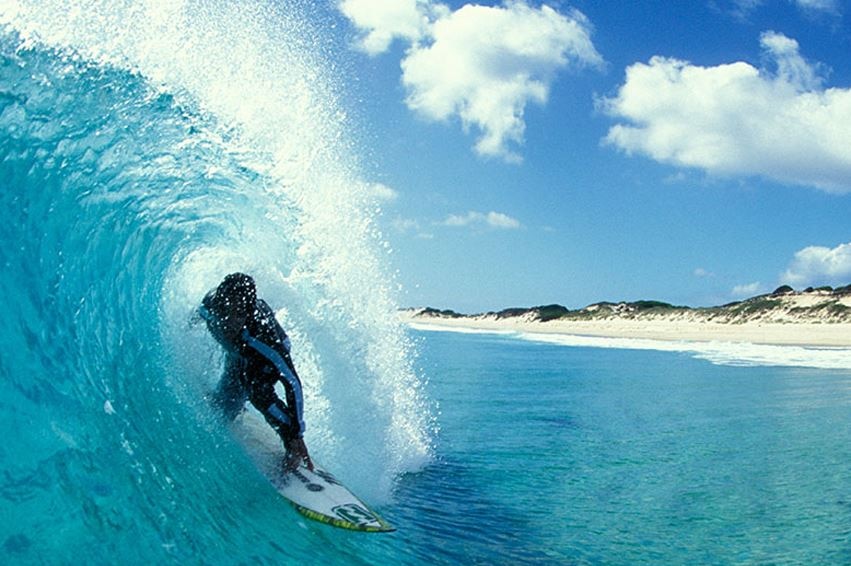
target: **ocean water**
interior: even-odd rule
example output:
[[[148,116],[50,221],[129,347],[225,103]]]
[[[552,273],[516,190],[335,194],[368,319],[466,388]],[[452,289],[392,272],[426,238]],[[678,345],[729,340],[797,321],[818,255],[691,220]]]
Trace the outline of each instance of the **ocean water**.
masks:
[[[102,1],[0,0],[0,245],[0,291],[5,299],[0,339],[0,564],[430,564],[849,563],[849,353],[844,351],[656,344],[409,330],[395,320],[397,287],[376,222],[377,206],[361,171],[359,147],[351,130],[333,46],[322,29],[333,19],[314,2]],[[388,536],[345,532],[307,521],[282,501],[204,399],[221,372],[221,353],[190,315],[204,293],[233,269],[251,272],[293,339],[295,361],[304,380],[310,452],[399,529]]]
[[[827,350],[832,359],[844,359],[845,369],[823,369],[824,349],[774,348],[770,360],[763,348],[728,345],[669,344],[584,338],[519,335],[418,331],[424,371],[430,376],[429,392],[441,406],[436,461],[422,472],[402,479],[391,517],[426,517],[440,525],[417,528],[417,538],[432,547],[419,556],[421,563],[682,564],[841,564],[851,562],[851,501],[847,484],[851,473],[851,351]]]

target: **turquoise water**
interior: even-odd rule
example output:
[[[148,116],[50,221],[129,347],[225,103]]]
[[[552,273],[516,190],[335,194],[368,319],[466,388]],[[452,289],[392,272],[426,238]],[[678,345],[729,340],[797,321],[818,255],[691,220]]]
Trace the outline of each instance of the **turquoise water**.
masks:
[[[396,320],[396,285],[375,216],[378,205],[360,171],[358,143],[350,129],[334,46],[323,30],[333,17],[314,2],[150,2],[21,0],[0,3],[0,202],[6,218],[0,225],[0,293],[5,299],[0,335],[0,564],[184,564],[731,563],[849,563],[848,352],[789,348],[674,345],[560,339],[409,331]],[[295,361],[304,380],[308,444],[314,456],[399,528],[386,537],[345,532],[307,521],[278,497],[204,400],[221,372],[221,354],[204,330],[188,322],[203,293],[234,269],[251,272],[293,339]]]
[[[420,475],[402,480],[394,517],[414,521],[425,515],[442,526],[416,529],[418,540],[429,543],[420,559],[449,563],[464,562],[622,564],[749,563],[834,564],[851,562],[851,420],[851,370],[747,365],[731,355],[722,366],[681,352],[559,346],[506,336],[428,332],[423,334],[423,366],[431,378],[430,389],[442,408],[437,461]],[[405,498],[438,494],[434,501],[408,504]]]

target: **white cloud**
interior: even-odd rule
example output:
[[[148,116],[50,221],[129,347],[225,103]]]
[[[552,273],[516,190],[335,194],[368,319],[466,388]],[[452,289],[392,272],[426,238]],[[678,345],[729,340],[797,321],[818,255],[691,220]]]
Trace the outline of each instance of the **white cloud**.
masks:
[[[428,119],[442,121],[458,117],[465,129],[476,129],[480,134],[474,148],[480,155],[517,161],[521,158],[511,147],[523,144],[525,128],[524,113],[529,102],[543,105],[547,101],[551,84],[557,71],[571,64],[578,66],[601,66],[603,61],[590,39],[590,24],[585,16],[576,10],[564,15],[546,5],[536,9],[519,0],[507,0],[503,6],[487,6],[468,4],[453,12],[442,4],[408,0],[391,9],[396,0],[345,0],[339,7],[365,35],[361,47],[374,54],[385,50],[394,37],[404,38],[412,43],[402,62],[402,81],[407,91],[406,103],[411,110]]]
[[[851,242],[831,248],[816,246],[806,247],[795,254],[782,278],[785,283],[795,286],[801,286],[823,284],[847,284],[851,279]]]
[[[759,282],[754,282],[748,284],[738,285],[733,288],[731,292],[731,295],[736,298],[748,298],[760,294],[763,290],[763,285]]]
[[[774,79],[782,85],[787,85],[799,93],[817,91],[822,88],[823,80],[820,74],[822,65],[809,63],[800,55],[798,42],[780,33],[772,32],[764,32],[761,36],[761,45],[766,53],[775,63],[777,67]]]
[[[839,14],[839,0],[786,0],[790,3],[795,5],[803,11],[809,14],[818,13],[835,14]],[[756,8],[766,3],[765,0],[732,0],[735,7],[733,13],[741,17],[745,17]]]
[[[693,271],[693,275],[698,278],[704,278],[713,277],[714,275],[712,272],[700,267],[698,268],[697,268]]]
[[[441,5],[432,5],[429,0],[342,0],[338,6],[340,10],[361,32],[358,47],[370,55],[375,55],[386,51],[395,38],[415,43],[426,35],[433,18],[445,13],[447,9]]]
[[[508,229],[515,229],[521,227],[521,225],[519,221],[502,213],[493,212],[489,212],[486,217],[486,221],[488,225],[495,228]]]
[[[612,127],[604,141],[630,153],[641,153],[663,163],[702,169],[711,174],[728,175],[758,175],[784,183],[809,186],[836,193],[851,192],[851,89],[823,88],[819,65],[810,64],[800,55],[797,42],[781,34],[768,31],[761,36],[762,48],[777,67],[773,72],[757,69],[744,61],[707,68],[672,58],[654,57],[647,63],[637,63],[627,68],[626,79],[616,97],[602,101],[601,107],[612,116],[626,121]]]
[[[413,231],[419,230],[419,224],[416,220],[403,218],[396,218],[392,223],[394,229],[400,232],[404,232]]]
[[[398,197],[398,192],[388,186],[381,183],[372,183],[367,188],[368,193],[379,201],[390,202],[395,201]]]
[[[420,224],[417,220],[398,217],[391,222],[393,229],[400,233],[405,234],[411,233],[420,239],[433,239],[433,234],[423,231]]]
[[[817,11],[833,13],[837,13],[839,10],[839,4],[838,0],[793,0],[796,5],[802,9],[810,11]]]
[[[471,211],[464,215],[449,215],[441,224],[445,226],[456,227],[463,227],[473,225],[483,225],[497,229],[516,229],[521,227],[521,223],[517,220],[505,214],[493,211],[486,213]]]

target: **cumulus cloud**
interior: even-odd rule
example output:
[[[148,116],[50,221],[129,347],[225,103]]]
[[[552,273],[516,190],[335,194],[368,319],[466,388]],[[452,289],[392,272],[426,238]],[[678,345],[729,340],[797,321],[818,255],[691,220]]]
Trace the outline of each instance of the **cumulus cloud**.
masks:
[[[390,202],[395,201],[398,197],[398,192],[385,184],[379,183],[372,183],[367,188],[368,193],[377,200],[385,202]]]
[[[339,4],[339,9],[357,28],[361,33],[358,44],[359,48],[371,55],[382,53],[387,50],[395,39],[416,43],[427,34],[431,19],[445,13],[447,8],[439,5],[434,6],[427,0],[342,0]]]
[[[731,294],[734,298],[748,298],[760,294],[763,290],[763,285],[759,282],[748,283],[750,284],[737,285],[732,289]]]
[[[795,254],[789,266],[782,277],[783,281],[789,285],[800,286],[823,284],[847,284],[851,279],[851,242],[831,248],[819,246],[806,247]]]
[[[342,12],[365,34],[361,47],[375,55],[388,47],[393,38],[405,39],[412,43],[402,62],[402,82],[407,92],[406,103],[409,108],[427,119],[443,121],[458,117],[466,130],[473,129],[480,133],[474,149],[481,155],[517,161],[521,158],[513,148],[524,141],[526,106],[531,103],[543,105],[547,101],[551,85],[557,71],[568,66],[600,66],[604,62],[591,41],[591,26],[586,17],[578,11],[563,14],[548,6],[534,8],[519,0],[507,0],[503,6],[485,6],[468,4],[453,12],[442,4],[409,0],[394,8],[396,0],[346,0],[340,4]]]
[[[493,211],[486,213],[471,211],[464,215],[449,215],[441,224],[445,226],[456,227],[462,227],[474,225],[486,226],[497,229],[516,229],[521,227],[521,223],[517,220],[503,213]]]
[[[821,67],[804,59],[795,40],[778,33],[768,32],[761,35],[761,46],[775,69],[758,69],[743,61],[706,68],[676,59],[656,56],[647,63],[637,63],[627,69],[625,81],[615,97],[601,101],[601,108],[610,115],[623,121],[610,129],[604,141],[631,154],[644,154],[659,162],[702,169],[708,173],[730,176],[762,176],[782,183],[809,186],[836,193],[851,193],[851,88],[824,88]]]

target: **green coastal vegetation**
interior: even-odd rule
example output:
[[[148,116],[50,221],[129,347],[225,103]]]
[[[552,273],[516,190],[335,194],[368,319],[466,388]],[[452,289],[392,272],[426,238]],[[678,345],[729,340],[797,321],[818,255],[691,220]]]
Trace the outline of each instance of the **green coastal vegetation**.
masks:
[[[621,319],[648,320],[688,318],[709,322],[740,323],[760,320],[774,322],[851,322],[851,285],[834,288],[829,286],[811,287],[798,291],[785,284],[769,293],[715,307],[693,307],[676,305],[654,300],[647,300],[595,303],[580,309],[571,309],[559,304],[553,304],[530,307],[517,307],[483,313],[467,315],[448,309],[441,310],[430,307],[415,310],[418,317],[457,318],[487,317],[499,319],[522,318],[535,322]]]

